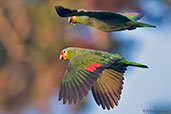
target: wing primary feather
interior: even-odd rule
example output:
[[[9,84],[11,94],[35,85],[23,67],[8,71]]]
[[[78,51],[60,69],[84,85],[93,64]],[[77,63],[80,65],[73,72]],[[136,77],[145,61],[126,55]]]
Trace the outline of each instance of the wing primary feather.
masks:
[[[106,107],[107,107],[108,111],[110,108],[110,103],[109,103],[107,98],[105,94],[107,93],[105,89],[107,89],[103,87],[102,81],[98,83],[101,89],[101,94]]]
[[[110,92],[109,87],[110,87],[107,83],[103,82],[103,85],[106,89],[105,93],[107,94],[105,94],[111,107],[114,108],[114,106],[112,98],[110,95],[111,90]]]
[[[115,88],[111,88],[113,89],[113,93],[114,93],[118,100],[120,100],[120,92],[119,94],[116,88],[114,89]]]
[[[121,76],[124,74],[117,74],[117,72],[112,70],[111,71],[107,70],[107,72],[112,79],[116,81],[117,82],[113,82],[117,87],[117,89],[118,93],[121,94],[121,90],[123,87],[122,88],[123,83],[123,79],[125,79]],[[118,97],[120,100],[120,96],[119,98],[120,95],[119,95]],[[117,77],[118,77],[118,78],[117,79]],[[120,78],[121,77],[123,78]]]
[[[85,97],[88,93],[89,87],[88,89],[85,85],[85,80],[84,82],[83,77],[79,77],[82,75],[78,72],[79,73],[78,76],[74,77],[75,80],[73,81],[76,81],[79,85],[78,84],[76,88],[77,88],[79,94],[78,95],[80,100],[83,98],[83,94]]]
[[[116,79],[115,74],[116,73],[109,73],[109,70],[111,69],[105,69],[103,73],[102,74],[102,78],[103,78],[102,82],[103,82],[105,87],[106,84],[106,88],[111,91],[109,93],[109,94],[116,105],[117,106],[118,105],[118,101],[120,98],[121,91],[122,87],[122,83],[120,81],[122,81],[122,77],[120,80],[118,79]],[[109,83],[104,83],[106,82],[107,82]],[[107,86],[108,85],[110,86]]]
[[[110,90],[109,94],[112,99],[114,102],[117,107],[118,105],[118,101],[116,97],[115,90],[111,89],[116,85],[113,85],[113,82],[110,88],[107,88]]]
[[[81,84],[79,79],[78,78],[80,77],[76,76],[73,78],[74,85],[75,83],[75,88],[74,88],[77,94],[77,100],[81,100],[83,97],[81,92],[80,85]],[[75,101],[75,103],[76,103],[76,102]]]
[[[112,99],[117,107],[118,105],[118,100],[116,99],[116,95],[114,90],[112,88],[116,86],[112,84],[114,83],[111,83],[110,87],[107,89],[110,91],[109,94]],[[108,81],[112,81],[110,80],[108,80]],[[113,108],[113,107],[112,106],[112,108]],[[107,80],[106,80],[106,81],[107,81]]]
[[[71,84],[71,95],[70,93],[71,97],[71,101],[70,105],[73,101],[75,104],[75,97],[77,97],[73,94],[76,94],[74,90],[74,88]]]
[[[81,91],[81,92],[85,97],[88,93],[88,91],[84,85],[84,82],[78,86],[81,86],[79,87]]]
[[[70,88],[68,92],[69,92],[69,104],[73,103],[72,102],[72,100],[75,104],[76,99],[76,95],[73,95],[77,93],[75,92],[73,84],[74,84],[73,79],[71,84],[71,80],[70,83]]]
[[[69,104],[73,103],[72,102],[72,91],[71,87],[69,88],[68,89],[68,94],[69,92],[68,99]]]
[[[122,85],[122,82],[116,78],[116,76],[115,75],[117,74],[112,74],[112,73],[106,71],[107,75],[110,77],[112,82],[117,86]],[[110,81],[110,80],[109,79],[109,81]]]
[[[65,84],[64,82],[64,91],[63,100],[63,104],[65,104],[67,100],[67,96],[68,94],[67,89],[68,89],[66,85]]]
[[[117,88],[121,87],[117,85],[118,83],[112,81],[113,83],[112,84],[113,86],[111,88],[113,92],[113,93],[118,99],[119,101],[120,97],[120,93],[119,93]],[[112,78],[111,80],[113,80]]]
[[[98,105],[99,107],[100,103],[99,98],[98,99],[97,92],[94,86],[92,88],[92,93],[96,102]]]
[[[114,102],[117,107],[118,105],[118,100],[116,98],[115,94],[114,94],[110,92],[109,94]]]
[[[83,97],[80,89],[77,85],[76,88],[78,91],[78,96],[79,100],[82,100]]]
[[[80,84],[77,78],[75,78],[75,81],[78,81],[79,85],[76,86],[76,89],[78,93],[78,97],[80,101],[83,97],[79,86],[80,86]]]
[[[61,84],[60,91],[59,92],[59,96],[58,100],[60,101],[62,99],[64,91],[63,84]]]
[[[82,100],[84,94],[86,94],[85,91],[83,91],[82,87],[83,89],[82,85],[83,81],[81,80],[79,76],[77,76],[76,79],[77,79],[79,83],[79,87],[78,85],[77,87],[79,94],[79,100]]]
[[[74,96],[74,104],[76,104],[79,98],[79,94],[77,89],[78,87],[77,88],[78,84],[77,86],[75,81],[76,79],[74,77],[73,81],[75,85],[74,89],[73,87],[75,95]]]
[[[101,105],[104,110],[105,108],[105,104],[102,97],[100,92],[100,88],[98,84],[96,84],[97,90],[97,95],[99,99]]]
[[[81,77],[80,77],[83,81],[82,86],[85,92],[84,91],[84,95],[85,97],[88,93],[88,92],[90,89],[89,85],[87,83],[87,79],[85,77],[84,79]],[[84,76],[79,72],[78,72],[80,76],[81,75]]]
[[[55,6],[56,12],[57,12],[59,16],[64,17],[69,17],[71,15],[69,14],[75,13],[78,11],[76,10],[71,10],[67,8],[65,8],[62,6]]]
[[[78,85],[74,82],[74,78],[76,77],[72,76],[73,77],[69,79],[69,81],[70,87],[69,85],[70,88],[69,95],[70,93],[69,97],[70,95],[69,104],[71,104],[73,99],[74,105],[77,101],[77,93],[75,89],[75,85],[76,86]],[[72,75],[72,74],[71,73],[71,75]]]

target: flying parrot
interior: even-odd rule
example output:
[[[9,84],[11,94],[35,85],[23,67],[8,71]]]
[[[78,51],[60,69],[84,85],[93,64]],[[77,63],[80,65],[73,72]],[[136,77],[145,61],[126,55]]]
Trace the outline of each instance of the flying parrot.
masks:
[[[136,21],[143,17],[143,13],[127,13],[111,12],[96,10],[98,11],[92,11],[81,9],[76,10],[72,10],[67,8],[65,8],[61,6],[55,6],[56,11],[59,16],[64,17],[69,17],[67,22],[73,25],[80,24],[88,25],[105,32],[109,32],[125,30],[132,30],[137,28],[138,27],[156,27],[153,25],[147,24]]]
[[[114,108],[114,105],[118,106],[118,100],[120,100],[120,96],[122,88],[124,78],[123,76],[125,71],[128,66],[131,66],[143,68],[149,68],[145,65],[144,65],[126,60],[117,54],[113,54],[103,51],[82,48],[70,47],[65,49],[61,51],[59,59],[62,60],[69,60],[68,68],[64,74],[61,85],[59,93],[59,100],[63,100],[63,104],[64,104],[68,101],[69,104],[74,103],[74,104],[83,99],[88,93],[91,88],[91,90],[94,98],[97,104],[102,106],[103,109],[107,108],[109,110],[110,108]]]

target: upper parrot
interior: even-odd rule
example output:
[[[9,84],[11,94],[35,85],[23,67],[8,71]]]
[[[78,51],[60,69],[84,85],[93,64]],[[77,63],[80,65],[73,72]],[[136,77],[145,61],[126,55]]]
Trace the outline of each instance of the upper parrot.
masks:
[[[61,6],[55,6],[57,12],[59,16],[64,17],[69,17],[68,20],[69,23],[73,25],[80,24],[88,25],[105,32],[109,32],[125,30],[132,30],[137,28],[138,27],[156,27],[153,25],[147,24],[139,22],[137,20],[143,17],[143,13],[122,13],[116,12],[98,11],[99,10],[95,11],[83,10],[84,9],[73,10],[66,8],[65,8]]]
[[[91,89],[92,93],[97,104],[102,106],[103,109],[107,108],[109,111],[110,107],[114,108],[114,103],[117,107],[118,103],[118,100],[120,100],[120,96],[122,88],[123,80],[124,80],[123,75],[126,70],[127,65],[128,66],[132,66],[144,68],[149,68],[145,65],[129,61],[123,58],[116,54],[112,54],[107,52],[96,50],[80,48],[72,47],[69,48],[63,49],[60,54],[60,60],[66,60],[66,59],[70,60],[68,65],[68,69],[66,71],[62,80],[61,86],[59,94],[59,99],[60,101],[63,97],[63,104],[64,104],[68,101],[70,105],[73,101],[75,103],[74,104],[83,99],[83,97],[87,96],[89,90]]]

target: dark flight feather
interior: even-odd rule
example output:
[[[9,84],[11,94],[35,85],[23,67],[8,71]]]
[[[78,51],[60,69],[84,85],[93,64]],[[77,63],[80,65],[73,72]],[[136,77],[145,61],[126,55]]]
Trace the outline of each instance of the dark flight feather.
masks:
[[[56,11],[59,16],[63,17],[78,16],[86,16],[93,17],[98,19],[107,18],[105,17],[110,18],[116,18],[120,19],[124,21],[130,21],[130,19],[125,16],[123,16],[118,13],[103,11],[98,10],[94,11],[85,10],[83,9],[73,10],[66,8],[65,8],[62,6],[55,6]]]
[[[114,108],[114,103],[117,107],[118,103],[118,99],[119,101],[120,97],[123,81],[123,73],[118,72],[112,69],[105,69],[101,74],[101,75],[97,80],[95,84],[93,85],[92,90],[93,95],[95,100],[97,104],[102,106],[103,109],[107,108],[109,111],[110,107],[113,108]]]

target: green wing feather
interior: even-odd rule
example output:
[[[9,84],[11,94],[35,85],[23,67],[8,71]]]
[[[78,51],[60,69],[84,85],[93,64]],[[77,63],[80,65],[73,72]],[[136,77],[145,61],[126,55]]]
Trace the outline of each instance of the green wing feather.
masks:
[[[103,70],[108,67],[116,61],[118,60],[118,56],[110,56],[114,54],[109,55],[109,53],[95,51],[93,52],[87,52],[80,55],[76,56],[71,59],[69,63],[68,68],[65,73],[62,82],[59,94],[59,99],[60,101],[63,97],[63,102],[64,104],[68,101],[70,105],[72,102],[76,103],[80,100],[84,98],[83,97],[87,95],[89,90],[90,90]],[[96,63],[100,64],[100,66],[96,68],[92,73],[92,71],[88,71],[84,69],[87,66],[93,64],[91,63]]]
[[[61,6],[55,6],[56,12],[57,12],[59,16],[63,17],[78,16],[87,16],[96,18],[100,19],[107,18],[119,19],[123,21],[126,21],[127,22],[131,20],[125,16],[122,15],[118,13],[103,11],[98,10],[94,11],[92,11],[81,9],[77,10],[73,10],[66,8],[65,8]]]

